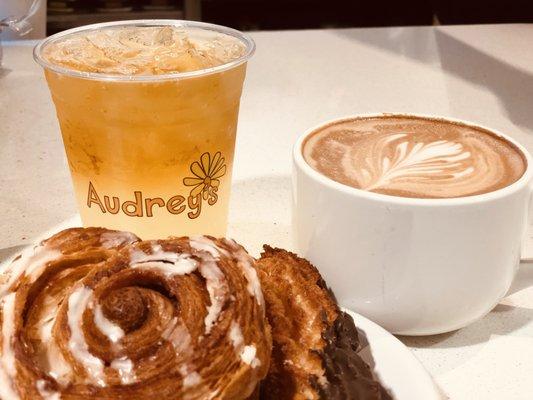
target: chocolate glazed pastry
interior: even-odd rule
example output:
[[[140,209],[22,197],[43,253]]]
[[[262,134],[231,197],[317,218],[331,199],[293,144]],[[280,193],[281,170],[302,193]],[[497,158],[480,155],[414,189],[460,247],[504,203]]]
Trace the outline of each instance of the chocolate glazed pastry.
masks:
[[[90,228],[66,230],[45,241],[2,271],[1,301],[0,396],[1,400],[116,399],[215,399],[242,400],[250,397],[267,372],[270,360],[271,338],[265,315],[264,303],[254,261],[241,246],[230,240],[218,240],[208,237],[178,238],[156,241],[141,241],[132,234]]]
[[[264,252],[257,264],[267,307],[267,317],[272,327],[273,345],[272,359],[268,375],[261,387],[261,400],[335,399],[342,400],[390,400],[391,396],[374,377],[370,368],[358,355],[359,345],[357,330],[351,317],[340,310],[333,297],[319,273],[309,262],[287,251],[264,246]]]

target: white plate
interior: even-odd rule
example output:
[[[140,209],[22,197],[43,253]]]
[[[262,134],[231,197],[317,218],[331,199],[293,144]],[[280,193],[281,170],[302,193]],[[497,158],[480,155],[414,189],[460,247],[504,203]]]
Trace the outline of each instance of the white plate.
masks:
[[[376,374],[385,387],[389,389],[395,400],[443,400],[447,398],[442,395],[429,374],[406,346],[390,333],[378,325],[364,317],[350,310],[344,309],[353,318],[361,337],[363,344],[366,340],[369,344],[361,350],[360,355],[367,363],[373,366]]]
[[[394,400],[445,400],[445,396],[441,395],[432,378],[408,348],[400,341],[380,326],[351,310],[344,309],[353,319],[360,334],[360,338],[363,343],[368,342],[368,345],[363,347],[360,354],[365,361],[374,367],[374,371],[381,381],[389,390],[393,396]],[[63,222],[42,235],[35,242],[45,239],[62,230],[71,227],[82,226],[78,215]],[[0,266],[5,262],[10,262],[13,257],[8,257]]]

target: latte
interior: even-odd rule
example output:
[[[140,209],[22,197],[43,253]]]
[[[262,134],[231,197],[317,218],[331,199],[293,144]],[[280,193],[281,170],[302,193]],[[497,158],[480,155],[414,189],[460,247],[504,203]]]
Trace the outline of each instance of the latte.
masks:
[[[508,141],[482,128],[445,120],[408,116],[385,116],[365,117],[338,121],[321,128],[310,134],[303,145],[303,156],[307,163],[314,169],[337,182],[363,190],[395,196],[417,198],[449,198],[469,196],[490,192],[506,187],[519,179],[525,172],[527,163],[521,151]]]

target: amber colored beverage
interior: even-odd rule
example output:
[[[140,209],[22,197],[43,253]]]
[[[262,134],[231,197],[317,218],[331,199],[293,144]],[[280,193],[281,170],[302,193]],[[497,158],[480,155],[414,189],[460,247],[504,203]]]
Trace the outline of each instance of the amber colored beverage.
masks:
[[[47,52],[46,43],[36,50],[36,59],[43,58],[46,78],[55,104],[81,216],[85,226],[100,226],[134,232],[144,239],[180,235],[207,234],[223,236],[226,231],[234,148],[240,98],[246,69],[246,61],[253,51],[253,42],[237,31],[207,24],[173,21],[163,23],[170,26],[159,27],[160,21],[153,21],[145,30],[138,21],[117,25],[101,24],[96,32],[93,28],[72,33],[77,41],[89,38],[90,51],[86,51],[85,42],[63,45],[64,40]]]

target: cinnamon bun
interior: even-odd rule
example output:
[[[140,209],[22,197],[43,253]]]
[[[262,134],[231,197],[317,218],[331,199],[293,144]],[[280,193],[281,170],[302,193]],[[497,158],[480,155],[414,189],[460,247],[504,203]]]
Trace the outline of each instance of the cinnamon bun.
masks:
[[[100,399],[247,399],[256,389],[259,381],[265,377],[270,363],[271,337],[265,314],[265,305],[254,261],[241,246],[231,240],[203,237],[142,241],[133,234],[96,228],[65,230],[43,242],[2,270],[1,301],[0,398],[4,400]]]

